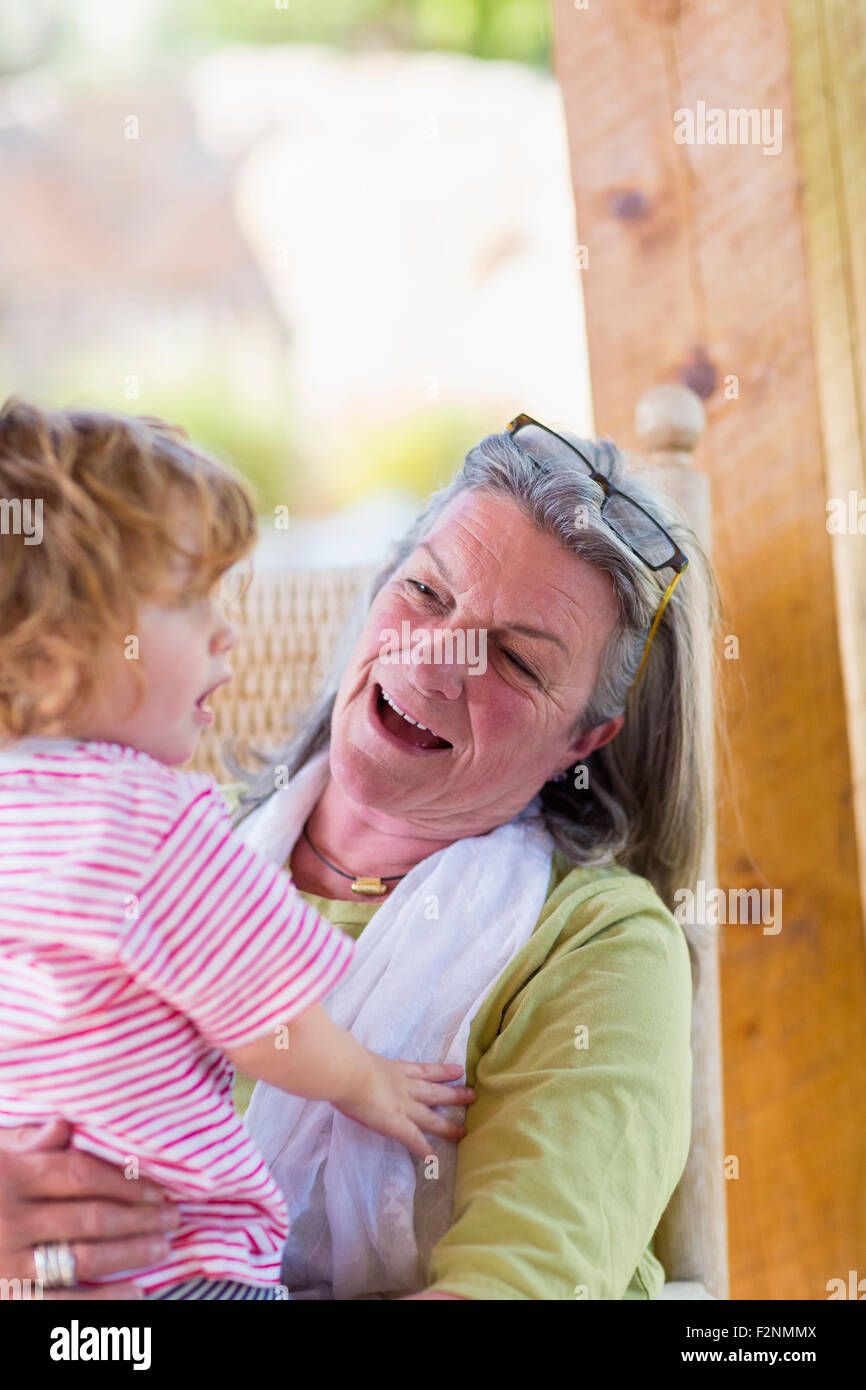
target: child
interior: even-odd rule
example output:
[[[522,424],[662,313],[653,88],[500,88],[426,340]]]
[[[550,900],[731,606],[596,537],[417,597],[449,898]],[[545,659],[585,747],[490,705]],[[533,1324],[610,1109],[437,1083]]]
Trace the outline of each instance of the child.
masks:
[[[60,1115],[73,1125],[73,1145],[124,1167],[127,1177],[156,1179],[179,1205],[180,1223],[162,1260],[134,1278],[149,1297],[219,1298],[279,1297],[280,1252],[288,1230],[284,1201],[231,1103],[232,1067],[302,1096],[332,1102],[341,1112],[425,1155],[424,1131],[459,1140],[463,1132],[431,1107],[471,1102],[474,1093],[452,1085],[461,1067],[384,1060],[331,1023],[320,1002],[349,965],[354,943],[307,907],[288,876],[234,835],[218,786],[210,777],[169,771],[192,756],[201,729],[213,719],[206,698],[232,675],[226,658],[236,639],[213,599],[218,578],[254,547],[257,523],[247,492],[235,477],[162,421],[78,410],[48,411],[13,399],[0,412],[0,1123],[16,1127]],[[68,1247],[39,1247],[53,1281],[75,1282]]]

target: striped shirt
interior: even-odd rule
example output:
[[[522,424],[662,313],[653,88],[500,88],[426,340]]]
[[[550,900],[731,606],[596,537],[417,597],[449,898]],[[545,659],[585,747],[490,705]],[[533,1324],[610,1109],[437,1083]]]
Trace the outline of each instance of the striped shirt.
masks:
[[[278,1281],[281,1250],[288,1230],[284,1200],[232,1105],[232,1069],[223,1053],[272,1033],[279,1047],[279,1029],[324,996],[344,972],[355,946],[304,902],[286,874],[235,835],[218,785],[207,775],[176,773],[139,750],[114,744],[63,739],[27,739],[0,749],[0,1126],[8,1127],[61,1116],[73,1126],[72,1145],[123,1167],[127,1177],[155,1179],[179,1204],[181,1223],[163,1263],[134,1277],[148,1291],[201,1275],[263,1285]]]

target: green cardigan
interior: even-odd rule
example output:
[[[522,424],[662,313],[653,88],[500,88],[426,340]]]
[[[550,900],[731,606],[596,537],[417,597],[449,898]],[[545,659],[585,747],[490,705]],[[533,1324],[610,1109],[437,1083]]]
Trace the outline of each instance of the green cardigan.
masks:
[[[666,1276],[651,1247],[654,1231],[683,1170],[689,1148],[691,1117],[691,970],[684,933],[648,881],[619,866],[580,870],[555,852],[546,903],[532,935],[503,972],[471,1023],[465,1080],[478,1094],[466,1113],[466,1135],[458,1146],[453,1223],[432,1253],[426,1287],[481,1300],[647,1299],[657,1297]],[[323,916],[357,940],[379,905],[303,895]]]

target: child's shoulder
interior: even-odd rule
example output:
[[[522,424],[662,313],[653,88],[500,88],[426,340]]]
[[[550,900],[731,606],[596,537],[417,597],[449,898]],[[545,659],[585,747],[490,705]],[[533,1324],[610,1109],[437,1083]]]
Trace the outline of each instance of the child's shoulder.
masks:
[[[221,810],[226,806],[217,781],[208,774],[172,769],[147,753],[131,746],[111,742],[70,739],[26,739],[5,748],[0,764],[6,784],[19,783],[61,802],[68,795],[80,806],[82,799],[110,802],[116,813],[126,807],[132,814],[147,809],[152,819],[175,818],[192,802],[210,796]]]
[[[207,793],[222,807],[224,803],[219,783],[209,774],[171,768],[143,751],[129,746],[107,743],[90,743],[85,745],[86,755],[96,769],[102,770],[107,779],[121,780],[127,793],[138,798],[152,798],[169,808],[175,807],[179,809]]]

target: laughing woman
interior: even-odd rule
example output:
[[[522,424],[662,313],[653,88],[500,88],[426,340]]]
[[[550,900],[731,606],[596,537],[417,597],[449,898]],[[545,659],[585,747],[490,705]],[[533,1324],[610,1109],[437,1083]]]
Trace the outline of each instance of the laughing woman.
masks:
[[[330,677],[300,730],[244,795],[238,816],[244,838],[289,870],[308,900],[358,943],[353,961],[326,1006],[333,1019],[384,1055],[460,1061],[476,1094],[461,1143],[435,1140],[425,1161],[331,1109],[258,1084],[246,1120],[288,1202],[292,1225],[282,1272],[292,1298],[645,1299],[658,1296],[665,1274],[652,1249],[654,1231],[684,1168],[689,1146],[691,978],[687,942],[672,913],[675,890],[695,882],[710,812],[709,725],[719,591],[697,537],[612,445],[559,436],[520,416],[508,431],[477,444],[453,482],[436,494],[375,579],[358,621],[345,633]],[[58,1122],[0,1154],[0,1275],[32,1278],[35,1243],[70,1241],[80,1281],[143,1265],[156,1204],[134,1203],[107,1164],[66,1151],[64,1127]],[[409,634],[416,660],[396,659],[388,634]],[[423,632],[467,640],[415,642]]]

